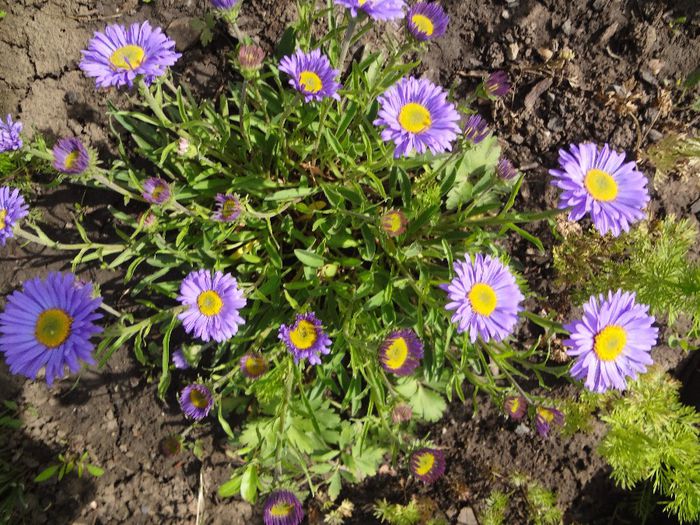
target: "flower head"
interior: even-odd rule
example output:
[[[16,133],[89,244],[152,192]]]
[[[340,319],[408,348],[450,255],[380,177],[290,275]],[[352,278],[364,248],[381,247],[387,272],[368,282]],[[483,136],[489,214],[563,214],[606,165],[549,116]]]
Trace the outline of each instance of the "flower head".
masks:
[[[648,314],[649,306],[635,303],[636,293],[618,291],[614,293],[610,291],[607,295],[592,296],[583,307],[583,318],[564,326],[572,336],[563,342],[569,348],[566,353],[576,359],[570,371],[573,378],[583,380],[586,387],[591,391],[601,393],[611,389],[625,390],[627,385],[627,378],[635,379],[638,373],[644,373],[652,361],[650,352],[657,342],[658,328],[653,326],[655,318]]]
[[[213,217],[214,220],[222,222],[232,222],[238,219],[242,212],[242,207],[239,199],[236,195],[226,194],[217,194],[216,199],[217,207]]]
[[[5,122],[0,117],[0,153],[2,153],[13,150],[17,150],[21,148],[23,144],[20,134],[23,127],[22,123],[18,121],[17,122],[13,122],[11,115],[7,114]]]
[[[182,55],[174,51],[175,42],[167,37],[160,28],[152,28],[147,20],[141,24],[135,23],[128,27],[116,24],[107,26],[103,32],[95,32],[93,39],[89,42],[87,50],[82,51],[83,57],[80,63],[80,67],[88,77],[94,77],[98,87],[103,88],[126,86],[132,87],[134,80],[142,75],[147,85],[165,73],[167,67],[174,65]]]
[[[219,9],[232,9],[237,6],[240,0],[211,0],[213,7]]]
[[[149,177],[143,184],[142,197],[148,202],[155,204],[162,204],[168,201],[171,195],[171,190],[169,184],[164,180],[158,177]]]
[[[296,364],[303,359],[308,358],[310,364],[321,364],[320,354],[326,355],[330,353],[331,340],[324,331],[321,322],[312,311],[304,314],[297,314],[294,324],[290,327],[283,324],[279,327],[278,338],[284,342],[288,349],[293,355]]]
[[[571,145],[569,151],[559,150],[559,161],[561,169],[554,169],[549,172],[555,179],[552,184],[563,190],[560,196],[559,209],[571,208],[568,219],[576,221],[580,219],[589,212],[597,230],[603,235],[610,231],[616,237],[623,231],[629,231],[630,224],[645,218],[644,208],[650,199],[647,188],[647,178],[637,170],[636,162],[625,162],[625,154],[613,151],[606,143],[601,150],[595,144],[587,144]]]
[[[466,121],[464,129],[464,136],[474,144],[478,144],[488,136],[490,132],[488,125],[480,115],[471,115]]]
[[[13,229],[15,223],[21,219],[28,215],[28,207],[18,189],[7,187],[9,186],[0,186],[0,246],[5,246],[7,239],[14,236]]]
[[[321,54],[320,49],[316,49],[308,53],[298,50],[292,55],[283,57],[278,68],[290,76],[289,84],[305,96],[305,102],[320,101],[328,97],[340,100],[338,90],[343,86],[335,80],[339,77],[339,71],[332,68],[331,64],[327,57]]]
[[[178,315],[187,333],[192,333],[197,337],[205,341],[213,340],[220,343],[231,338],[238,332],[239,326],[246,323],[238,311],[246,305],[246,300],[238,286],[237,280],[229,273],[224,274],[219,271],[199,270],[191,272],[182,282],[178,299],[182,305],[189,306],[187,310]]]
[[[264,505],[263,518],[265,525],[298,525],[304,520],[304,512],[301,503],[293,492],[285,490],[277,490],[269,495]]]
[[[441,450],[428,448],[423,448],[416,451],[411,455],[410,462],[410,469],[413,475],[425,483],[430,484],[434,482],[444,474],[446,463],[444,454]]]
[[[536,407],[536,416],[535,420],[536,424],[536,428],[541,437],[547,437],[553,425],[562,425],[564,422],[564,415],[558,410],[552,407]]]
[[[247,353],[240,358],[240,369],[244,376],[251,379],[256,379],[263,375],[268,370],[268,363],[264,356],[258,353]]]
[[[418,2],[409,9],[407,16],[407,23],[410,33],[418,40],[423,41],[437,39],[445,34],[449,20],[449,18],[442,6],[436,2]]]
[[[145,230],[149,230],[154,228],[158,224],[158,219],[154,213],[150,209],[139,214],[136,219],[136,226]]]
[[[381,229],[391,237],[397,237],[404,233],[408,224],[408,221],[404,213],[400,210],[391,210],[381,217]]]
[[[173,352],[172,357],[172,361],[175,367],[176,368],[182,370],[189,369],[190,365],[182,349],[178,349]]]
[[[335,0],[335,4],[348,8],[353,17],[357,16],[359,11],[366,13],[369,17],[375,20],[394,20],[404,17],[404,10],[406,6],[404,0]]]
[[[182,437],[176,434],[172,434],[164,437],[160,440],[159,445],[159,449],[162,455],[166,457],[173,457],[181,453],[183,448]]]
[[[263,64],[265,57],[265,51],[259,46],[250,44],[241,46],[238,51],[238,62],[240,67],[243,72],[252,73],[260,70]]]
[[[78,138],[62,138],[54,145],[53,152],[54,161],[53,165],[56,170],[62,173],[75,175],[83,173],[88,167],[90,159],[88,151]]]
[[[209,414],[214,402],[211,391],[204,385],[195,383],[187,386],[180,391],[179,402],[181,408],[186,417],[198,421],[203,419]]]
[[[509,160],[505,158],[501,158],[497,166],[497,173],[500,178],[505,181],[511,180],[517,176],[517,171]]]
[[[484,88],[487,94],[493,97],[503,97],[510,91],[510,85],[507,74],[503,71],[496,71],[488,76],[484,82]]]
[[[4,312],[0,316],[0,352],[4,353],[11,372],[34,379],[41,368],[45,368],[47,385],[51,385],[55,379],[64,378],[66,366],[73,373],[80,371],[81,362],[95,364],[92,354],[95,345],[90,342],[91,337],[103,330],[93,322],[103,317],[96,312],[102,301],[92,297],[93,289],[90,283],[80,284],[74,275],[51,272],[44,280],[37,278],[26,281],[22,290],[13,292],[8,298]]]
[[[510,396],[505,399],[504,406],[506,412],[511,419],[518,421],[522,419],[525,414],[527,410],[527,403],[526,399],[522,396]]]
[[[394,424],[399,424],[410,421],[413,416],[413,412],[412,408],[409,404],[405,403],[400,403],[393,408],[391,416]]]
[[[459,132],[458,122],[460,117],[453,104],[447,101],[447,93],[440,87],[425,79],[417,79],[413,77],[404,77],[388,89],[378,99],[381,106],[377,118],[373,123],[377,126],[386,126],[380,135],[385,142],[393,141],[396,146],[394,157],[407,156],[414,150],[419,154],[423,154],[426,150],[436,153],[451,151],[453,141]]]
[[[382,366],[385,370],[398,376],[405,376],[409,375],[418,367],[423,356],[423,344],[414,332],[410,329],[403,329],[392,332],[384,341],[379,350],[379,359]]]
[[[448,284],[440,287],[447,292],[450,301],[444,308],[455,311],[451,321],[458,324],[458,333],[468,331],[472,342],[474,343],[479,335],[486,343],[490,340],[500,341],[512,333],[518,318],[518,312],[522,309],[520,304],[524,299],[512,273],[499,260],[478,254],[473,259],[469,258],[453,263],[457,276]]]

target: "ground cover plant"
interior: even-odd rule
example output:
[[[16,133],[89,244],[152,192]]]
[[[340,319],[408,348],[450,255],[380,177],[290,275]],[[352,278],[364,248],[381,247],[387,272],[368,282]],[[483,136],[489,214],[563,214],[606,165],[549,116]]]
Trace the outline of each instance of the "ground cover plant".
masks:
[[[77,253],[73,260],[74,273],[93,261],[125,271],[124,283],[134,307],[121,313],[102,302],[92,285],[65,273],[29,281],[9,298],[2,317],[2,348],[12,371],[34,378],[42,367],[48,384],[87,363],[105,363],[120,346],[129,344],[140,363],[158,376],[160,396],[177,396],[184,415],[198,424],[213,416],[230,439],[240,461],[218,493],[254,501],[263,493],[265,523],[299,523],[304,516],[301,499],[322,492],[335,500],[343,486],[374,474],[386,456],[429,485],[446,471],[444,454],[415,423],[439,420],[449,400],[484,391],[515,421],[529,416],[543,437],[565,421],[562,412],[547,397],[526,391],[520,383],[534,377],[541,385],[569,371],[548,361],[554,335],[571,333],[564,343],[576,361],[569,372],[594,392],[622,389],[649,365],[658,330],[633,288],[616,284],[590,292],[583,319],[564,326],[522,308],[528,286],[511,265],[501,240],[511,231],[542,250],[541,242],[521,226],[554,217],[559,211],[528,213],[514,207],[523,178],[505,158],[484,121],[467,106],[457,106],[443,87],[411,75],[426,41],[440,37],[448,18],[437,5],[417,3],[406,13],[401,1],[378,8],[338,2],[319,10],[302,3],[295,29],[276,56],[264,59],[262,50],[244,41],[231,63],[237,72],[229,92],[210,102],[175,84],[167,70],[178,58],[169,39],[147,23],[105,29],[87,47],[80,67],[102,87],[132,87],[136,110],[110,109],[122,159],[100,167],[93,152],[74,137],[59,140],[53,148],[21,144],[19,125],[9,118],[3,126],[3,146],[13,157],[48,160],[65,183],[104,186],[124,198],[112,211],[120,243],[96,243],[80,222],[75,224],[84,242],[67,246],[49,239],[15,188],[3,188],[3,244],[14,237]],[[633,163],[607,146],[581,144],[561,152],[561,168],[551,171],[572,220],[589,213],[598,234],[618,237],[645,216],[646,180]],[[349,60],[349,51],[386,18],[406,18],[406,26],[379,51],[367,50]],[[508,79],[498,71],[487,76],[472,98],[497,99],[508,91]],[[519,316],[542,330],[534,342],[517,339]],[[240,5],[216,5],[234,34],[245,38],[235,26]],[[94,352],[91,336],[101,337]]]

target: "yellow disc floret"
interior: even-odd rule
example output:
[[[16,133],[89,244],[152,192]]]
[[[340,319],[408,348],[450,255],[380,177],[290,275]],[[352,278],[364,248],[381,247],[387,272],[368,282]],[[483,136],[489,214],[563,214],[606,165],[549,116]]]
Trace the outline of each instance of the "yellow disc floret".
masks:
[[[495,309],[497,305],[497,297],[493,287],[484,283],[478,283],[473,285],[468,294],[468,298],[473,310],[479,314],[488,317]]]
[[[416,462],[415,469],[416,474],[423,476],[428,474],[432,469],[435,463],[435,456],[431,453],[427,452],[422,454],[418,457]]]
[[[207,317],[211,317],[219,314],[223,307],[223,302],[220,295],[213,290],[207,290],[198,295],[197,304],[200,312]]]
[[[315,73],[311,71],[302,71],[300,74],[299,82],[304,89],[306,91],[313,94],[318,93],[323,88],[323,84],[321,78]]]
[[[43,311],[38,317],[35,327],[35,337],[40,343],[49,348],[56,348],[65,342],[69,337],[73,319],[64,310],[55,308]]]
[[[411,19],[416,28],[423,33],[428,36],[432,36],[434,32],[434,24],[430,18],[420,14],[414,14]]]
[[[4,229],[7,225],[6,222],[6,218],[8,213],[6,209],[1,209],[0,207],[0,230]]]
[[[190,393],[190,401],[195,407],[199,409],[203,409],[207,407],[209,403],[209,400],[207,396],[196,388],[193,388]]]
[[[618,184],[611,175],[604,171],[597,169],[590,169],[585,177],[584,184],[589,193],[595,200],[605,202],[613,201],[618,196]]]
[[[409,351],[408,345],[403,337],[396,337],[387,348],[385,352],[386,366],[394,370],[401,368],[404,364],[408,355]]]
[[[294,507],[291,503],[281,502],[273,504],[270,510],[270,515],[278,517],[285,517],[290,515]]]
[[[131,44],[120,47],[113,52],[110,57],[110,62],[115,68],[133,70],[139,67],[145,59],[145,51],[141,46]]]
[[[313,323],[306,320],[300,320],[295,328],[289,332],[289,337],[293,345],[300,350],[305,350],[311,348],[316,343],[318,336],[316,327]]]
[[[432,119],[430,111],[422,104],[412,102],[403,106],[398,117],[400,125],[408,132],[417,134],[429,129],[432,123]]]
[[[594,350],[601,361],[610,361],[615,360],[620,353],[624,350],[627,340],[627,336],[626,332],[622,327],[615,325],[611,325],[606,327],[597,334],[594,341]]]

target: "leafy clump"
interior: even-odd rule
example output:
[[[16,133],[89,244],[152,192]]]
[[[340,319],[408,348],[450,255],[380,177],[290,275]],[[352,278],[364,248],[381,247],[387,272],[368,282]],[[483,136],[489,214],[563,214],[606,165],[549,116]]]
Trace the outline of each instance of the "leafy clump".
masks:
[[[420,499],[414,498],[407,505],[395,504],[391,504],[385,499],[376,502],[374,508],[374,516],[383,523],[391,525],[447,525],[446,519],[441,515],[436,515],[436,503],[432,500],[426,498]]]
[[[602,417],[610,429],[600,445],[600,452],[612,468],[612,477],[621,487],[629,489],[640,483],[649,483],[655,493],[666,501],[664,509],[667,513],[676,515],[682,523],[694,522],[700,518],[700,414],[692,407],[683,405],[679,398],[679,383],[657,368],[630,384],[629,394],[619,399],[608,414]]]
[[[509,495],[502,491],[498,490],[494,490],[487,499],[485,509],[480,516],[480,523],[483,525],[503,525],[505,522],[508,505],[510,499]]]
[[[561,523],[563,514],[557,505],[557,497],[555,493],[549,490],[538,481],[530,479],[526,474],[514,472],[507,481],[510,486],[510,491],[494,490],[487,499],[485,503],[485,508],[480,515],[480,524],[485,525],[502,525],[507,523],[506,519],[510,503],[516,498],[524,502],[527,509],[528,522],[537,525],[557,525]]]
[[[619,288],[636,292],[638,301],[650,305],[650,311],[654,316],[667,318],[669,325],[676,323],[681,315],[689,315],[692,324],[688,336],[692,338],[700,335],[700,265],[690,260],[689,253],[697,240],[697,230],[688,219],[679,220],[672,215],[661,220],[643,223],[629,233],[616,238],[609,236],[601,238],[596,232],[573,230],[566,235],[563,243],[554,249],[554,257],[559,283],[572,289],[575,302],[582,303],[590,296]]]

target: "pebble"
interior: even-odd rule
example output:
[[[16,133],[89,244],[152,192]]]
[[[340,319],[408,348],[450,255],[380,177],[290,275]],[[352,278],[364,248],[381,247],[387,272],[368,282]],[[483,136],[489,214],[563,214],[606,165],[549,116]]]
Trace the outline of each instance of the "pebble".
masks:
[[[567,35],[568,36],[570,36],[572,32],[572,25],[571,20],[567,19],[562,25],[561,29],[563,33]]]
[[[518,56],[520,48],[518,44],[514,42],[514,43],[509,44],[507,48],[507,53],[509,60],[516,60]]]
[[[477,520],[474,512],[471,507],[464,507],[460,512],[457,522],[458,525],[479,525]]]

